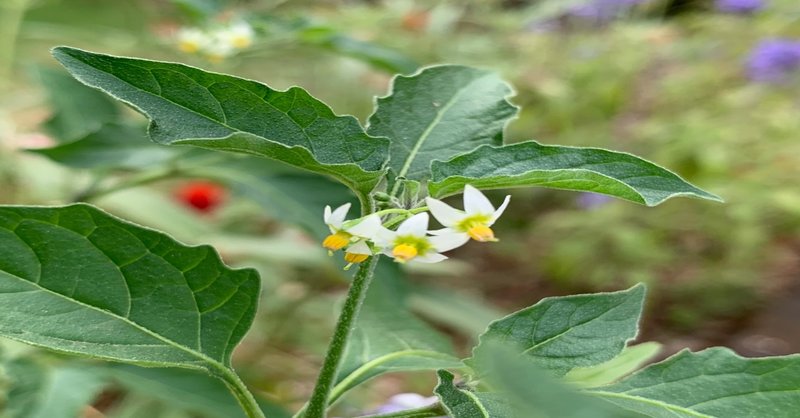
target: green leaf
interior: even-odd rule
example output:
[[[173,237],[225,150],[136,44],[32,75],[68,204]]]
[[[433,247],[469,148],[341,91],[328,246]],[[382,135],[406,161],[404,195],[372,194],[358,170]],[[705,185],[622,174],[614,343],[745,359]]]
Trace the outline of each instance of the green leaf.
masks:
[[[159,400],[182,410],[191,411],[193,415],[201,415],[205,417],[226,418],[247,418],[236,400],[221,381],[201,372],[189,370],[170,368],[145,368],[117,363],[109,368],[109,374],[121,386],[136,393]],[[266,417],[273,418],[287,418],[291,415],[273,404],[263,401],[258,401]]]
[[[147,139],[143,127],[111,123],[107,124],[95,131],[75,141],[61,144],[50,148],[36,149],[30,149],[26,151],[42,155],[58,163],[72,167],[87,169],[102,169],[106,168],[121,169],[137,169],[160,165],[177,156],[181,150],[155,144]]]
[[[575,368],[596,365],[614,358],[623,350],[626,344],[636,336],[646,288],[641,284],[624,291],[546,298],[532,306],[511,314],[492,323],[480,337],[479,344],[473,349],[473,357],[464,362],[479,372],[486,372],[485,360],[490,360],[491,346],[498,343],[515,346],[521,355],[532,360],[537,366],[560,376]]]
[[[649,342],[627,347],[626,347],[620,355],[604,363],[595,366],[582,368],[575,368],[565,375],[565,379],[582,387],[595,387],[610,384],[631,373],[637,370],[659,353],[662,348],[662,344],[655,342]]]
[[[118,105],[105,95],[78,82],[62,70],[40,67],[37,72],[43,85],[47,90],[53,111],[53,115],[45,123],[45,127],[52,136],[59,142],[66,142],[78,139],[98,130],[105,124],[117,120],[120,114]]]
[[[45,366],[27,358],[20,358],[6,364],[6,369],[11,382],[11,386],[3,416],[5,418],[76,418],[81,412],[96,397],[107,383],[107,379],[99,369],[82,364]]]
[[[440,370],[437,372],[439,380],[434,392],[439,398],[441,403],[447,411],[449,417],[454,418],[509,418],[514,416],[512,410],[503,396],[495,393],[478,392],[474,392],[468,389],[457,386],[454,382],[454,375],[446,370]]]
[[[517,413],[518,418],[644,418],[645,416],[605,402],[577,391],[552,378],[548,373],[515,355],[514,350],[507,347],[492,347],[491,361],[492,369],[489,380],[493,388],[497,389]]]
[[[331,398],[331,403],[348,390],[376,376],[389,372],[424,370],[433,370],[441,368],[460,368],[464,365],[454,356],[452,344],[434,329],[410,313],[405,305],[406,290],[403,288],[404,278],[398,266],[387,258],[382,258],[376,268],[376,272],[346,351],[337,382]]]
[[[650,366],[613,385],[590,390],[589,392],[625,408],[646,414],[651,417],[678,417],[693,418],[702,417],[735,418],[755,417],[794,418],[800,410],[800,355],[760,358],[744,358],[725,348],[713,348],[695,353],[683,351],[664,361]]]
[[[104,91],[117,99],[129,104],[151,119],[149,131],[151,138],[160,144],[185,144],[211,149],[237,152],[275,159],[297,167],[334,177],[358,193],[363,200],[383,176],[389,145],[388,139],[369,137],[353,116],[338,116],[326,105],[297,86],[280,92],[260,83],[231,76],[207,72],[186,65],[97,54],[67,47],[57,47],[52,54],[81,82]]]
[[[687,196],[719,201],[722,199],[690,184],[677,175],[657,165],[629,154],[596,148],[587,148],[543,145],[533,140],[499,147],[485,146],[447,161],[432,161],[432,180],[428,185],[430,194],[435,197],[441,197],[461,192],[467,183],[481,189],[538,186],[570,190],[587,191],[604,194],[651,206],[655,206],[672,197]]]
[[[151,366],[173,366],[228,373],[231,353],[248,329],[254,317],[260,283],[258,275],[253,269],[233,270],[224,265],[211,247],[185,247],[164,234],[122,221],[88,205],[78,204],[64,207],[24,207],[0,206],[0,304],[4,307],[0,320],[0,335],[19,341],[64,352]]]
[[[447,65],[427,68],[412,76],[397,76],[394,80],[390,96],[377,99],[377,110],[370,116],[368,132],[372,135],[388,137],[391,141],[390,166],[397,176],[415,180],[425,180],[430,177],[430,162],[434,159],[446,158],[472,150],[482,144],[502,144],[503,129],[510,119],[516,115],[518,109],[505,99],[512,94],[511,88],[494,73],[462,66]]]

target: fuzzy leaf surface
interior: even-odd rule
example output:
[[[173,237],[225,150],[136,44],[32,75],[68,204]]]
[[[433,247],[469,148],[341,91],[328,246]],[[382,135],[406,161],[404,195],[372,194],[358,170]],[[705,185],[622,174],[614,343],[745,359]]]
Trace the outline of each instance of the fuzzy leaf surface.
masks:
[[[0,335],[19,341],[64,352],[151,366],[173,366],[213,371],[230,368],[230,354],[249,328],[254,316],[260,285],[258,274],[252,269],[233,270],[224,265],[214,250],[209,246],[187,247],[175,241],[165,234],[122,221],[90,205],[78,204],[64,207],[34,207],[0,206],[0,304],[4,307],[0,320]]]
[[[757,417],[794,418],[800,410],[800,355],[759,358],[743,358],[727,348],[712,348],[695,353],[683,351],[659,363],[651,365],[616,384],[589,390],[589,392],[620,406],[656,418],[696,418],[701,417],[734,418]]]
[[[390,95],[377,99],[377,110],[370,116],[368,131],[370,135],[387,137],[391,140],[390,167],[397,176],[415,180],[424,180],[430,177],[430,161],[445,158],[469,151],[483,144],[502,144],[503,128],[517,112],[517,108],[505,99],[512,94],[511,88],[494,73],[464,66],[446,65],[427,68],[412,76],[397,76],[394,80]]]
[[[545,298],[535,305],[513,313],[492,323],[480,337],[479,344],[473,349],[473,357],[465,361],[468,365],[482,374],[488,371],[485,361],[491,361],[492,345],[499,344],[514,346],[521,356],[530,359],[535,365],[560,377],[574,368],[591,366],[610,360],[620,354],[627,343],[637,335],[645,292],[644,285],[637,285],[625,291]]]
[[[159,144],[186,144],[211,149],[251,154],[274,159],[308,170],[334,177],[363,196],[373,189],[382,176],[390,142],[384,138],[375,138],[368,136],[353,116],[336,116],[329,107],[297,86],[281,92],[257,82],[226,75],[208,72],[187,65],[98,54],[67,47],[57,47],[52,54],[81,82],[104,91],[113,97],[132,106],[150,119],[149,135]]]
[[[672,197],[685,196],[721,201],[719,197],[695,187],[677,175],[653,163],[630,154],[602,149],[546,145],[533,141],[528,141],[499,147],[485,146],[446,161],[432,161],[432,180],[428,185],[430,194],[435,197],[441,197],[461,192],[466,184],[482,189],[539,186],[560,189],[592,192],[604,194],[649,206],[655,206]]]
[[[457,386],[454,382],[454,375],[446,370],[438,370],[438,376],[439,380],[434,392],[438,397],[451,418],[511,418],[516,417],[512,409],[502,395],[496,393],[480,392],[474,392]]]

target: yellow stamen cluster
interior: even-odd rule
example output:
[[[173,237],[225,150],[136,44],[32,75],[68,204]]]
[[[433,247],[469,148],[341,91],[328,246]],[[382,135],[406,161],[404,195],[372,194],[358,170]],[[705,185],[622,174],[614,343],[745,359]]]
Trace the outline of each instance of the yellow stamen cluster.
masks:
[[[237,35],[231,38],[230,42],[233,47],[237,49],[243,49],[251,46],[252,42],[252,38],[248,36]]]
[[[183,40],[178,43],[178,47],[182,52],[187,53],[194,53],[198,52],[200,48],[200,44],[198,42],[190,40]]]
[[[418,249],[413,245],[402,243],[395,246],[392,251],[392,254],[396,261],[403,263],[408,261],[419,255]]]
[[[339,231],[330,235],[323,240],[322,246],[330,251],[336,251],[341,249],[347,246],[351,242],[352,235],[343,231]]]
[[[489,227],[483,224],[479,224],[472,227],[467,230],[467,234],[474,240],[481,242],[495,242],[499,239],[495,238],[493,230]]]
[[[345,252],[344,259],[347,262],[351,264],[355,264],[360,263],[366,260],[369,256],[370,255],[364,254],[360,254]]]

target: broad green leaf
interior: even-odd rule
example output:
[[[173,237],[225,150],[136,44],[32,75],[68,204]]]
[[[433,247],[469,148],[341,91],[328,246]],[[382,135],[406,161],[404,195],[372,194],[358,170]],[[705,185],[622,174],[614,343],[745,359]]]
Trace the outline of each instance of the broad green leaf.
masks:
[[[431,327],[410,313],[405,305],[406,291],[403,287],[402,270],[387,258],[382,258],[379,263],[347,349],[336,386],[333,391],[332,401],[351,388],[383,373],[400,371],[433,370],[441,368],[460,368],[464,365],[454,355],[451,343]]]
[[[490,385],[502,394],[519,418],[644,418],[645,416],[605,402],[577,391],[552,378],[548,373],[515,355],[514,351],[506,346],[492,347],[491,364],[492,372],[489,376]]]
[[[625,408],[643,413],[654,418],[690,418],[705,417],[728,418],[763,417],[778,418],[795,418],[800,410],[800,355],[760,358],[744,358],[725,348],[713,348],[695,353],[683,351],[664,361],[650,366],[613,385],[589,390],[589,392]]]
[[[413,76],[398,76],[394,79],[391,94],[377,100],[377,109],[369,118],[368,134],[391,138],[390,167],[398,176],[414,180],[424,180],[430,177],[430,160],[446,158],[472,150],[482,144],[501,144],[504,127],[518,110],[505,99],[512,94],[512,89],[493,72],[460,66],[448,65],[426,68]]]
[[[366,134],[353,116],[336,116],[329,107],[297,86],[280,92],[257,82],[205,71],[186,65],[97,54],[67,47],[57,47],[52,54],[81,82],[99,89],[132,106],[151,120],[149,132],[154,142],[170,145],[186,144],[211,149],[237,152],[275,159],[297,167],[334,177],[350,187],[364,198],[381,179],[388,153],[389,141],[385,138],[374,138]]]
[[[533,140],[499,147],[485,146],[446,161],[432,161],[432,180],[428,185],[430,194],[435,197],[441,197],[461,192],[467,183],[481,189],[538,186],[570,190],[587,191],[604,194],[651,206],[655,206],[672,197],[687,196],[719,201],[722,199],[690,184],[677,175],[650,162],[629,154],[596,148],[587,148],[543,145]]]
[[[492,323],[480,337],[479,344],[473,349],[473,357],[464,362],[482,374],[487,370],[483,360],[490,360],[492,345],[499,343],[516,347],[521,356],[528,358],[539,367],[560,376],[577,367],[586,367],[602,363],[616,357],[624,348],[626,344],[636,336],[646,288],[641,284],[624,291],[546,298],[532,306],[511,314]]]
[[[439,382],[434,391],[447,412],[450,418],[510,418],[514,417],[513,411],[503,396],[495,393],[478,392],[474,392],[468,389],[457,386],[454,382],[454,375],[446,370],[439,370],[438,373]]]
[[[109,374],[121,386],[135,393],[159,400],[176,408],[187,411],[191,411],[192,416],[198,416],[218,418],[247,418],[236,400],[231,394],[223,382],[204,373],[191,370],[172,368],[145,368],[117,363],[109,368]],[[272,404],[259,400],[259,404],[267,417],[272,418],[286,418],[290,416],[287,412]]]
[[[110,123],[87,135],[73,142],[62,143],[50,148],[31,149],[26,151],[42,155],[54,161],[71,167],[89,169],[139,169],[162,164],[180,154],[181,150],[155,144],[148,140],[143,127]]]
[[[81,411],[96,397],[107,383],[107,379],[99,369],[82,364],[66,365],[47,365],[39,364],[30,359],[20,358],[6,364],[6,372],[10,381],[10,389],[6,406],[2,411],[4,418],[74,418],[81,415]]]
[[[26,207],[0,206],[0,304],[4,307],[0,320],[0,335],[19,341],[60,351],[144,365],[173,366],[219,372],[229,370],[231,353],[248,329],[254,317],[260,282],[255,270],[233,270],[224,265],[211,247],[186,247],[162,233],[125,222],[88,205],[77,204],[63,207]]]
[[[661,351],[662,345],[656,342],[648,342],[632,346],[626,347],[620,355],[604,363],[595,366],[582,368],[576,368],[572,370],[564,376],[565,380],[569,381],[582,387],[595,387],[610,384],[631,373],[639,369]]]
[[[52,136],[59,142],[67,142],[76,140],[100,129],[104,124],[115,121],[119,118],[120,114],[118,105],[105,95],[80,83],[61,70],[42,67],[37,70],[42,85],[46,88],[53,111],[53,115],[45,123],[45,127]]]

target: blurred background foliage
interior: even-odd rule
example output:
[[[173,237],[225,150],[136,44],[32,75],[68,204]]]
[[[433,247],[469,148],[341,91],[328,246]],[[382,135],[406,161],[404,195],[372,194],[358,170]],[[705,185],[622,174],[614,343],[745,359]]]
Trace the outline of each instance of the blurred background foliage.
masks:
[[[185,242],[214,244],[230,264],[256,266],[264,278],[263,300],[256,324],[234,359],[246,380],[275,403],[297,408],[311,389],[347,279],[340,261],[327,258],[319,246],[322,207],[353,199],[341,187],[313,175],[251,158],[159,147],[146,140],[144,118],[71,80],[49,57],[49,48],[63,44],[102,52],[182,62],[261,81],[279,89],[300,85],[341,113],[367,120],[375,96],[385,95],[393,73],[413,73],[419,66],[446,62],[479,66],[499,71],[518,91],[512,100],[523,110],[509,127],[508,138],[557,144],[602,147],[634,153],[674,170],[692,182],[727,199],[725,204],[678,199],[651,209],[594,195],[551,190],[514,190],[510,210],[499,227],[500,244],[465,246],[443,264],[414,268],[394,297],[451,337],[460,349],[494,318],[549,295],[617,289],[645,281],[650,289],[642,339],[663,342],[665,356],[683,347],[730,346],[746,355],[774,355],[800,351],[800,116],[800,5],[794,0],[514,0],[456,1],[106,0],[4,0],[0,12],[0,204],[60,204],[83,200],[142,224],[167,231]],[[200,377],[163,376],[120,367],[111,372],[119,382],[94,400],[95,409],[83,409],[85,417],[102,411],[117,416],[230,416],[230,410],[192,409],[151,388],[160,379],[179,392],[183,381],[201,382]],[[12,378],[44,367],[55,376],[74,378],[75,363],[5,342],[0,390],[11,394],[30,383]],[[342,415],[367,411],[402,390],[429,393],[432,375],[389,375],[345,398],[338,409]],[[212,43],[235,31],[246,40],[226,48]],[[213,382],[192,386],[186,392],[213,393]],[[152,384],[124,385],[150,379]]]

